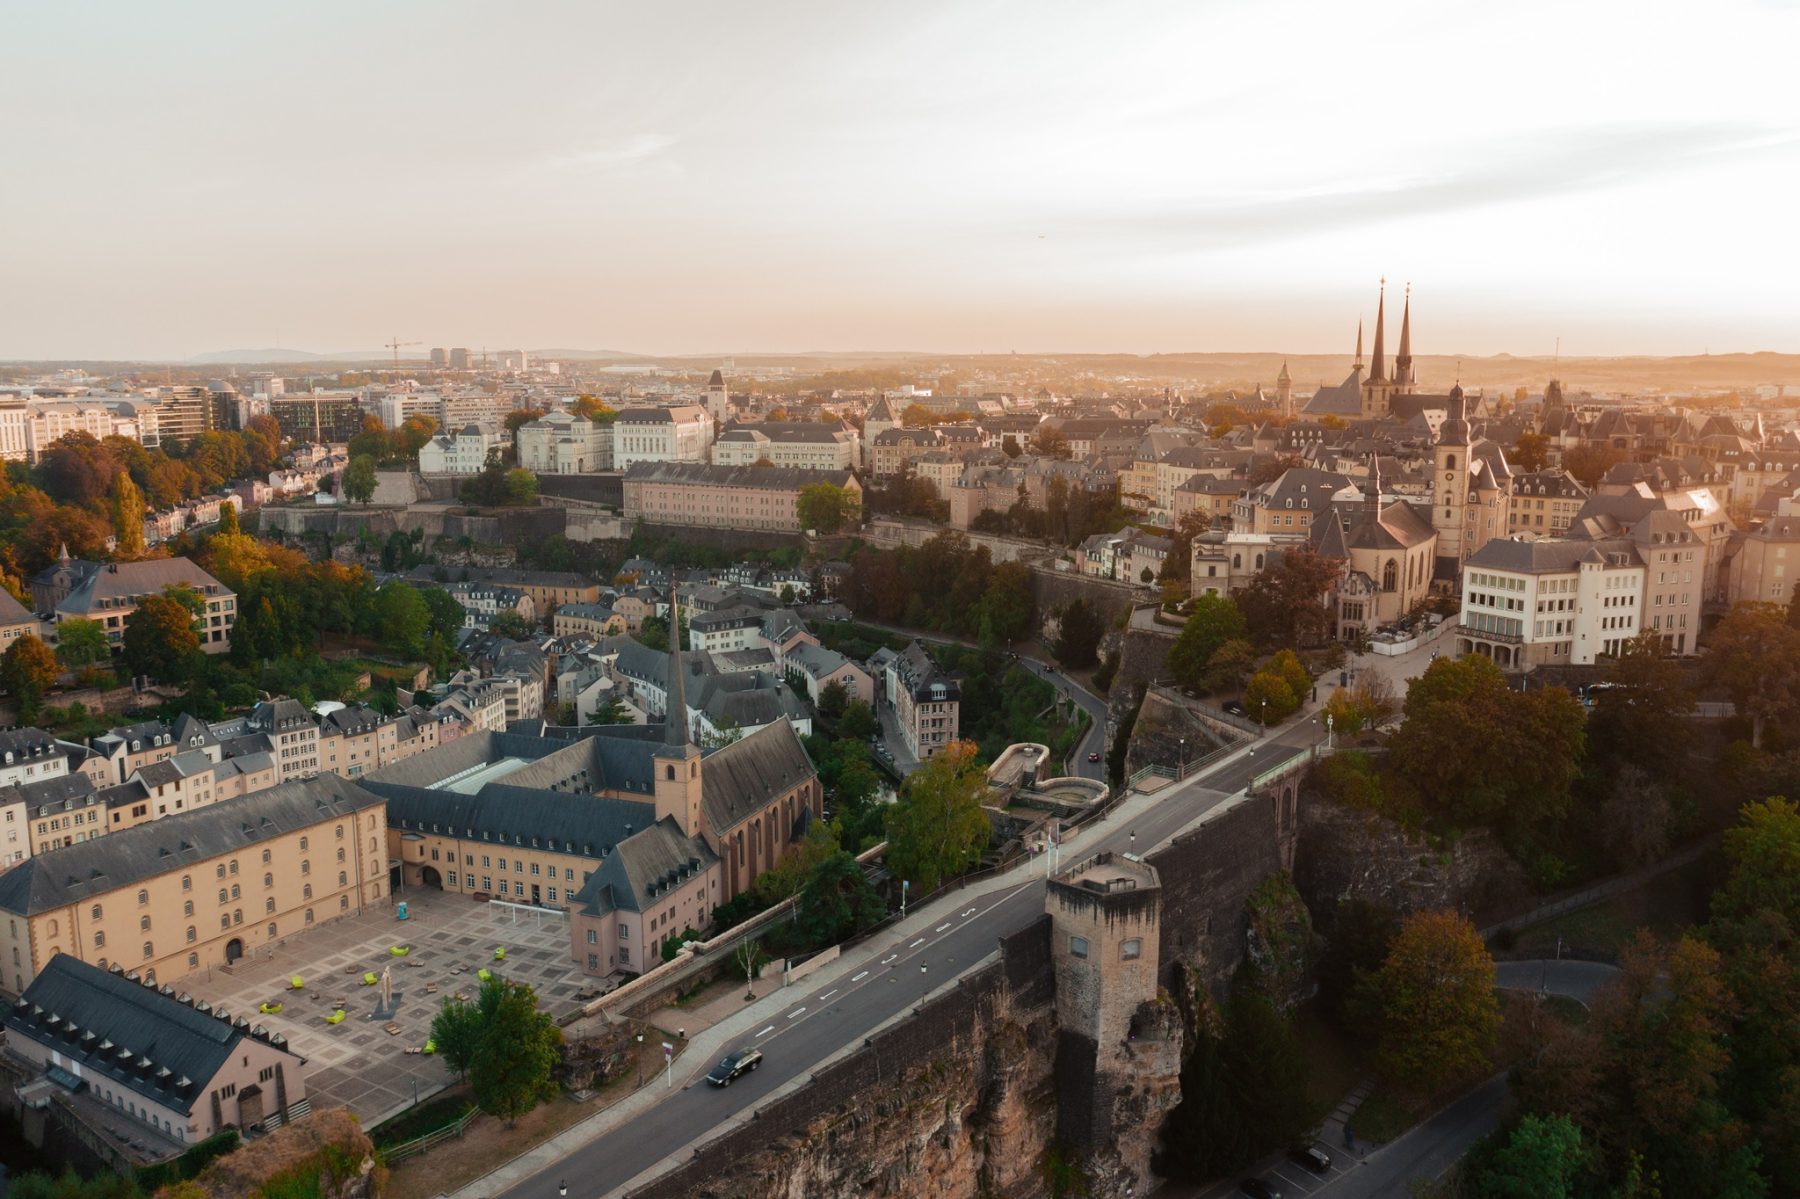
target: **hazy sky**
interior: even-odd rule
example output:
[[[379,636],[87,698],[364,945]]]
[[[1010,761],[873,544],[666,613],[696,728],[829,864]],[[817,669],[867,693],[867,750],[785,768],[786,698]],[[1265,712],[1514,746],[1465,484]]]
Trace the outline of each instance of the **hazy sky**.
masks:
[[[1800,349],[1800,95],[1793,86],[1800,2],[1235,3],[985,2],[467,3],[443,0],[284,4],[0,1],[0,357],[180,356],[230,348],[373,349],[392,335],[433,345],[613,348],[659,353],[834,349],[1349,352],[1357,317],[1373,315],[1377,277],[1415,284],[1417,352],[1567,354]]]

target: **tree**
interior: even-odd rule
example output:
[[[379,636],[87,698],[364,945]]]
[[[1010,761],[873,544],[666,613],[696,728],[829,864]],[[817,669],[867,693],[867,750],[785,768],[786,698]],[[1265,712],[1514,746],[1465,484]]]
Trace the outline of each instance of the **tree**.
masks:
[[[1737,825],[1725,833],[1724,850],[1730,870],[1724,884],[1713,894],[1712,911],[1716,920],[1747,921],[1764,911],[1778,914],[1790,928],[1800,932],[1800,806],[1780,796],[1744,805]]]
[[[1030,569],[1020,562],[1004,562],[995,567],[980,602],[978,625],[992,640],[1007,644],[1030,633],[1034,612]]]
[[[432,416],[421,413],[407,418],[393,436],[393,447],[397,454],[408,460],[416,460],[424,444],[428,443],[437,431],[438,423]]]
[[[1279,672],[1264,668],[1252,676],[1245,690],[1243,704],[1251,718],[1266,726],[1281,722],[1298,709],[1302,701],[1293,691],[1287,680]]]
[[[1618,656],[1607,665],[1604,688],[1594,690],[1594,708],[1589,718],[1589,741],[1596,757],[1644,766],[1659,775],[1674,771],[1681,765],[1692,737],[1693,696],[1685,684],[1682,668],[1667,657],[1662,639],[1655,631],[1645,631],[1624,643]]]
[[[522,468],[513,468],[505,472],[503,480],[503,504],[509,507],[527,507],[535,505],[538,497],[539,485],[537,475],[530,470]]]
[[[1670,849],[1672,810],[1667,793],[1655,777],[1636,763],[1626,762],[1618,765],[1601,807],[1601,838],[1609,854],[1620,869],[1633,870],[1660,860]]]
[[[1593,1154],[1583,1145],[1581,1130],[1566,1114],[1543,1115],[1527,1114],[1509,1134],[1506,1141],[1481,1172],[1478,1185],[1480,1196],[1496,1199],[1574,1199],[1577,1183],[1588,1170]]]
[[[848,851],[837,849],[811,866],[799,893],[796,920],[797,927],[806,944],[813,947],[826,947],[843,941],[880,921],[886,913],[886,907],[869,882],[861,866]]]
[[[1773,603],[1741,602],[1733,606],[1713,632],[1704,664],[1707,680],[1728,690],[1739,714],[1752,722],[1752,745],[1760,749],[1769,724],[1790,727],[1800,719],[1800,631],[1788,624],[1786,611]]]
[[[888,847],[887,860],[892,870],[913,885],[917,894],[933,892],[941,882],[975,865],[990,841],[991,828],[980,803],[986,788],[985,772],[973,742],[956,741],[928,760],[905,779],[899,800],[887,812]]]
[[[392,580],[381,587],[375,594],[372,615],[372,633],[384,647],[403,657],[411,658],[419,654],[431,625],[432,613],[416,588],[401,580]]]
[[[391,444],[387,428],[378,416],[370,414],[364,416],[360,431],[349,439],[346,449],[353,462],[356,457],[368,457],[373,461],[389,456]]]
[[[1328,636],[1333,617],[1323,600],[1336,583],[1344,564],[1341,559],[1322,557],[1309,546],[1286,550],[1279,559],[1255,575],[1235,597],[1245,616],[1253,637],[1264,644],[1297,648]]]
[[[1625,453],[1609,445],[1590,443],[1583,443],[1567,449],[1562,455],[1562,467],[1584,486],[1591,488],[1597,485],[1602,477],[1615,465],[1625,459]]]
[[[1366,986],[1366,980],[1379,970],[1387,956],[1400,925],[1398,913],[1387,904],[1365,899],[1343,899],[1337,904],[1316,969],[1320,997],[1328,1014],[1348,1028],[1353,1003]],[[1333,763],[1349,755],[1333,755]]]
[[[1546,435],[1531,430],[1521,433],[1514,445],[1507,453],[1509,464],[1519,472],[1530,473],[1540,471],[1547,463],[1550,441]]]
[[[631,716],[622,699],[617,694],[610,694],[588,718],[586,723],[590,725],[610,725],[631,723]]]
[[[817,707],[820,714],[830,718],[842,716],[849,699],[848,693],[842,681],[834,679],[819,690]]]
[[[88,433],[79,431],[64,434],[42,452],[38,459],[37,476],[43,491],[58,503],[101,511],[107,496],[113,492],[119,469],[118,462],[108,447]]]
[[[192,658],[199,650],[199,639],[194,627],[197,616],[179,597],[164,594],[145,596],[125,619],[123,637],[123,658],[131,672],[171,682],[181,682],[187,677]]]
[[[582,394],[577,397],[573,408],[577,415],[583,417],[596,424],[610,424],[616,422],[618,411],[610,407],[602,400],[590,394]]]
[[[1582,707],[1565,689],[1544,686],[1521,694],[1510,689],[1503,673],[1487,658],[1473,655],[1460,659],[1440,658],[1409,684],[1401,727],[1393,734],[1389,758],[1398,774],[1415,788],[1429,806],[1462,826],[1494,825],[1516,839],[1538,835],[1564,814],[1570,786],[1586,748]]]
[[[27,720],[35,717],[42,694],[57,681],[61,674],[61,668],[52,650],[34,634],[28,632],[18,636],[0,657],[0,685],[18,701],[21,716]]]
[[[352,458],[343,475],[342,490],[346,499],[366,506],[372,498],[376,488],[375,458],[367,453]]]
[[[488,631],[496,636],[512,640],[528,640],[534,637],[538,631],[535,626],[515,611],[509,610],[498,613],[489,620]]]
[[[1186,623],[1167,655],[1166,667],[1171,677],[1181,686],[1197,689],[1214,655],[1226,642],[1243,638],[1247,630],[1247,624],[1241,611],[1229,596],[1210,593],[1195,597]]]
[[[841,735],[847,738],[862,739],[873,735],[880,729],[873,707],[866,701],[859,698],[852,698],[846,703],[844,711],[838,722],[838,729]]]
[[[1417,1094],[1428,1095],[1486,1068],[1498,1023],[1494,964],[1485,945],[1469,920],[1450,912],[1419,912],[1405,919],[1379,971],[1371,979],[1378,1014],[1377,1063],[1384,1075]]]
[[[549,1015],[539,1010],[535,991],[528,985],[497,976],[482,985],[483,1024],[478,1042],[468,1064],[468,1076],[482,1109],[505,1120],[509,1126],[555,1092],[552,1072],[558,1061],[562,1034]],[[489,988],[498,988],[490,1006],[488,996]]]
[[[796,496],[796,515],[802,527],[826,535],[834,534],[846,526],[854,526],[860,522],[860,504],[853,492],[826,481],[804,485]]]
[[[228,535],[237,535],[241,533],[237,502],[233,500],[222,500],[220,506],[220,516],[215,530],[215,534]]]
[[[1255,668],[1257,656],[1254,646],[1248,640],[1234,639],[1224,643],[1213,654],[1199,682],[1199,687],[1206,692],[1215,693],[1229,691],[1242,687]]]
[[[503,424],[508,435],[516,439],[516,435],[519,429],[542,418],[548,413],[545,409],[527,408],[511,410],[503,419]]]
[[[1096,663],[1098,646],[1106,630],[1098,613],[1082,598],[1070,602],[1062,611],[1053,652],[1059,664],[1066,669],[1083,669]]]
[[[1069,460],[1072,456],[1072,447],[1058,426],[1041,425],[1031,440],[1033,452],[1040,457],[1062,460]]]
[[[120,472],[113,494],[112,517],[115,540],[115,554],[121,558],[137,557],[143,553],[145,546],[143,527],[146,509],[142,494],[128,473]]]
[[[64,665],[71,668],[77,668],[109,660],[112,649],[103,626],[97,621],[81,619],[70,619],[59,623],[56,627],[57,644],[54,656]]]
[[[429,1034],[437,1053],[447,1068],[461,1080],[466,1079],[470,1065],[480,1044],[485,1021],[479,1006],[454,998],[446,998],[432,1021]]]

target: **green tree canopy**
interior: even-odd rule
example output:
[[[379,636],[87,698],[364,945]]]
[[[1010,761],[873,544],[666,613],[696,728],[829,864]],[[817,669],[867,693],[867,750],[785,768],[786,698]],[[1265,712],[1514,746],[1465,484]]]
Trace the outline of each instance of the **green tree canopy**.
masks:
[[[1192,612],[1168,653],[1166,666],[1170,676],[1181,686],[1195,688],[1201,687],[1207,669],[1217,651],[1228,642],[1244,638],[1248,627],[1242,612],[1229,596],[1207,593],[1192,600]]]
[[[190,671],[192,658],[199,650],[199,639],[194,627],[197,616],[179,596],[165,594],[145,596],[125,619],[122,645],[124,661],[132,672],[171,682],[184,682]]]
[[[497,976],[483,985],[484,1020],[478,1041],[468,1063],[468,1077],[482,1109],[506,1121],[510,1128],[520,1117],[554,1094],[553,1072],[559,1060],[562,1034],[549,1014],[540,1010],[534,990],[528,985]],[[490,1006],[486,993],[491,985],[498,989]]]
[[[1079,598],[1070,602],[1062,611],[1057,638],[1052,650],[1059,664],[1068,669],[1083,669],[1096,664],[1098,647],[1105,632],[1105,626],[1099,614],[1084,600]]]
[[[376,488],[375,457],[366,453],[353,456],[343,475],[342,490],[345,498],[355,503],[367,505],[373,497]]]
[[[826,480],[806,485],[799,490],[796,500],[796,513],[802,527],[827,535],[836,533],[847,526],[854,526],[860,523],[860,503],[854,492]]]
[[[1479,1177],[1478,1186],[1482,1199],[1575,1199],[1578,1184],[1588,1170],[1593,1154],[1583,1145],[1581,1129],[1565,1114],[1543,1116],[1528,1113],[1512,1130]]]
[[[60,622],[55,629],[57,639],[56,658],[66,666],[75,668],[105,661],[110,658],[111,647],[103,626],[97,621],[76,618]]]
[[[868,702],[858,698],[848,700],[838,724],[839,731],[844,737],[860,739],[874,735],[878,730],[878,722],[872,706]]]
[[[958,741],[932,757],[907,777],[898,801],[889,808],[887,822],[889,846],[886,859],[895,873],[912,884],[916,894],[929,893],[946,880],[974,866],[989,843],[992,830],[980,803],[986,788],[985,772],[973,742]]]
[[[886,913],[886,907],[869,882],[861,866],[849,852],[838,849],[812,865],[799,892],[796,921],[800,934],[809,946],[822,947],[837,944],[879,922]]]
[[[141,555],[145,548],[143,526],[147,509],[141,492],[128,472],[121,471],[117,477],[112,504],[112,518],[115,540],[115,554],[121,558],[131,558]]]

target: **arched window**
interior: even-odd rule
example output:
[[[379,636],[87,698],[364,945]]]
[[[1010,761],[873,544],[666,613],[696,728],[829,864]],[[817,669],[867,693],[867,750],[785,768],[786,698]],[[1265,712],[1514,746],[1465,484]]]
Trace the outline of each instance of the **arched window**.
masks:
[[[150,918],[147,914],[140,918],[140,931],[148,931],[151,924]]]
[[[262,852],[262,863],[266,865],[270,864],[272,860],[272,850],[265,848]]]
[[[1383,590],[1391,592],[1397,589],[1398,579],[1397,562],[1390,558],[1385,565],[1383,573]]]
[[[1242,559],[1241,554],[1233,554],[1232,564],[1233,570],[1241,569],[1242,565]]]
[[[140,906],[148,905],[148,894],[147,889],[140,889],[137,897],[137,901]]]
[[[1263,569],[1264,565],[1264,555],[1260,553],[1255,556],[1255,569],[1259,571]]]
[[[1454,454],[1446,455],[1445,465],[1447,470],[1454,470],[1456,466],[1456,459]]]
[[[674,781],[675,777],[675,767],[671,764],[666,766],[666,781]]]
[[[105,935],[103,931],[97,931],[94,935],[94,944],[96,948],[104,947],[105,943]]]
[[[303,899],[308,900],[312,899],[313,891],[311,884],[305,884],[303,888]]]
[[[153,944],[147,941],[142,944],[142,954],[144,958],[149,958],[154,957]]]
[[[195,927],[190,925],[186,929],[186,941],[193,944],[197,939],[197,931]]]
[[[101,919],[103,914],[103,909],[101,904],[94,904],[91,909],[91,918],[95,920]]]
[[[191,917],[194,915],[194,906],[193,901],[189,900],[184,903],[184,916]]]
[[[273,883],[273,877],[271,872],[265,872],[264,881],[265,887],[272,887]]]

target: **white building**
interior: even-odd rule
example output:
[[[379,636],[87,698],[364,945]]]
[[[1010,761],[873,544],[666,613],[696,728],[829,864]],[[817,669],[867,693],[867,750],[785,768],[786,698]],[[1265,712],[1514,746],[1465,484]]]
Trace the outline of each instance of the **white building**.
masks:
[[[637,462],[663,463],[668,462],[707,463],[713,435],[712,419],[703,407],[688,405],[662,408],[631,408],[621,411],[613,426],[614,444],[614,469],[624,471]]]
[[[612,428],[608,425],[597,425],[585,418],[566,411],[551,411],[538,420],[523,425],[515,435],[519,465],[540,474],[582,474],[610,470],[612,466]]]
[[[1638,545],[1628,538],[1528,540],[1509,538],[1491,540],[1467,559],[1462,580],[1462,608],[1457,635],[1457,656],[1477,652],[1509,670],[1526,669],[1545,664],[1590,665],[1601,655],[1614,655],[1644,627],[1643,604],[1648,571]]]
[[[24,461],[30,456],[31,438],[29,409],[26,399],[16,395],[0,396],[0,459],[11,461]]]
[[[734,426],[722,432],[713,447],[713,464],[721,466],[749,466],[765,460],[777,467],[837,471],[854,469],[860,462],[860,441],[854,429],[841,423],[769,422]]]
[[[33,401],[28,405],[29,455],[33,462],[52,444],[70,432],[86,432],[98,440],[116,434],[139,440],[139,433],[135,413],[128,408],[123,415],[102,403],[80,399],[60,401]]]
[[[455,434],[435,436],[420,449],[419,466],[421,474],[444,474],[463,475],[479,473],[485,465],[489,451],[496,446],[496,439],[490,437],[479,425],[471,424]]]

